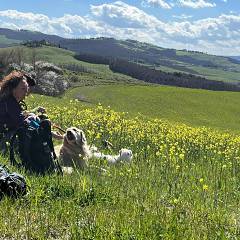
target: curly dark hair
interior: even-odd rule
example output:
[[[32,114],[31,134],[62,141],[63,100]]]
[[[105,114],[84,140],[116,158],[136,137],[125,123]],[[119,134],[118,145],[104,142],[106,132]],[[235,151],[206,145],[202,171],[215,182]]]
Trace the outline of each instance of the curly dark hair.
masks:
[[[3,78],[0,82],[0,99],[6,98],[7,97],[13,94],[13,91],[24,78],[25,76],[27,80],[29,86],[34,86],[35,84],[35,80],[28,75],[27,73],[21,71],[17,71],[15,70]]]

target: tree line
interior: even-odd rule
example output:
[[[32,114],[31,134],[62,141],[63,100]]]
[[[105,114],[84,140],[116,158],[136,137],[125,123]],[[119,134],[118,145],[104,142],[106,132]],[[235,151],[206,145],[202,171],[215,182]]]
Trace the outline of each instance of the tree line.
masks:
[[[85,54],[83,53],[75,55],[75,58],[79,60],[97,64],[108,64],[110,69],[115,72],[121,73],[143,81],[151,83],[189,88],[203,89],[221,91],[240,91],[240,86],[236,84],[224,82],[222,81],[212,80],[202,77],[196,75],[179,72],[172,73],[154,69],[143,65],[118,58],[104,57],[92,54]]]
[[[55,44],[57,43],[50,42],[44,39],[42,40],[33,40],[25,41],[21,44],[24,46],[33,48],[42,47],[43,45],[47,46],[56,47],[60,48],[61,47],[60,44]]]

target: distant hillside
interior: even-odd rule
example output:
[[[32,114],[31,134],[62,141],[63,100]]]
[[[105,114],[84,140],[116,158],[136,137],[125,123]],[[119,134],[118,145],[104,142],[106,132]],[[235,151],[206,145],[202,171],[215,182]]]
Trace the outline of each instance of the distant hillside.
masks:
[[[240,56],[231,56],[230,58],[237,61],[239,64],[240,62]]]
[[[13,43],[20,43],[22,42],[31,40],[31,41],[35,40],[39,41],[44,39],[53,43],[59,43],[59,42],[64,39],[58,36],[54,35],[52,35],[44,34],[40,32],[24,30],[13,30],[4,28],[0,28],[0,43],[2,46],[3,47],[8,47],[13,45]],[[8,41],[5,40],[9,39],[8,40]],[[3,40],[4,38],[4,42]]]
[[[162,85],[166,85],[190,88],[205,89],[219,91],[240,91],[240,87],[238,84],[234,84],[226,82],[206,79],[206,78],[195,75],[178,72],[170,73],[172,72],[166,72],[159,70],[152,69],[148,67],[121,59],[114,59],[109,61],[109,67],[112,71],[124,74],[142,80],[146,82],[155,83]]]
[[[16,45],[21,42],[32,41],[39,41],[44,39],[61,47],[73,51],[78,54],[93,54],[102,57],[106,57],[119,58],[146,66],[157,70],[161,70],[165,72],[179,72],[197,75],[203,77],[213,80],[223,81],[233,83],[240,83],[240,62],[233,58],[210,55],[199,52],[183,50],[167,49],[159,47],[154,45],[133,40],[118,40],[111,38],[106,38],[76,39],[66,39],[58,36],[23,30],[15,31],[13,30],[0,28],[0,47]]]
[[[111,38],[97,38],[93,39],[65,39],[60,42],[60,45],[75,52],[82,54],[92,54],[104,57],[122,58],[122,59],[148,66],[155,69],[159,69],[168,72],[183,72],[206,77],[213,80],[229,81],[231,82],[240,81],[239,72],[240,74],[240,64],[233,59],[228,57],[224,57],[209,55],[200,52],[188,51],[184,50],[180,51],[173,49],[166,49],[146,43],[139,42],[134,40],[118,40]],[[232,72],[228,77],[228,73]]]
[[[101,85],[108,84],[120,84],[118,83],[127,84],[148,84],[144,82],[122,74],[112,72],[107,65],[96,64],[92,64],[85,62],[79,61],[74,58],[74,52],[60,48],[49,46],[44,46],[36,48],[24,47],[26,46],[19,47],[15,47],[3,48],[0,49],[0,66],[5,57],[10,61],[10,65],[13,62],[18,64],[18,58],[19,54],[22,55],[21,61],[33,65],[33,56],[36,61],[42,61],[52,63],[60,67],[64,70],[64,74],[67,79],[71,82],[71,86]],[[11,57],[6,57],[7,56],[12,56],[17,55],[16,59],[11,59]],[[1,70],[5,70],[0,68],[0,78],[1,80],[1,74],[5,74]]]

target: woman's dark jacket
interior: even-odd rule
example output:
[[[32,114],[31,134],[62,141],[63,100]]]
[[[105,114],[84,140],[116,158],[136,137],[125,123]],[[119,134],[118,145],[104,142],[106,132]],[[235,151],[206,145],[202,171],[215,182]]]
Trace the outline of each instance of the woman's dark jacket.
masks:
[[[13,96],[9,96],[9,97],[2,99],[0,99],[0,132],[4,130],[6,128],[10,131],[15,130],[24,124],[24,117],[23,112],[21,106]]]

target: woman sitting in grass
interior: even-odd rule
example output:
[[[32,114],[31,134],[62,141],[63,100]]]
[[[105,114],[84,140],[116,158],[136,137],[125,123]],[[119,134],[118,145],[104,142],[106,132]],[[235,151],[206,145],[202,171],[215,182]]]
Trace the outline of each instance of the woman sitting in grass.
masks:
[[[20,127],[24,125],[25,120],[29,117],[29,112],[26,111],[26,105],[23,101],[29,93],[30,88],[36,84],[35,80],[27,74],[23,72],[14,70],[0,81],[0,133],[7,135],[8,137]],[[53,137],[59,139],[63,138],[61,134],[53,132]],[[40,107],[36,110],[39,112],[43,112],[46,110]],[[33,117],[33,114],[30,115]]]
[[[14,71],[2,79],[0,83],[0,128],[2,131],[7,129],[9,131],[13,131],[23,125],[25,119],[24,110],[26,110],[26,105],[22,102],[25,98],[29,92],[30,87],[35,85],[35,81],[28,75],[18,71]]]

